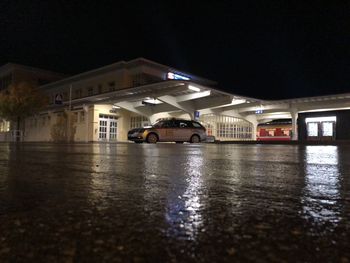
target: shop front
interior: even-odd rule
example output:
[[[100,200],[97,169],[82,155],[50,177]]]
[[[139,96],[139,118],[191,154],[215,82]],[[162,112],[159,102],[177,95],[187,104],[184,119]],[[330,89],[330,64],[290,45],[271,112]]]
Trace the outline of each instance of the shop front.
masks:
[[[300,141],[321,141],[350,140],[350,110],[338,110],[334,111],[310,112],[298,113],[298,132]]]

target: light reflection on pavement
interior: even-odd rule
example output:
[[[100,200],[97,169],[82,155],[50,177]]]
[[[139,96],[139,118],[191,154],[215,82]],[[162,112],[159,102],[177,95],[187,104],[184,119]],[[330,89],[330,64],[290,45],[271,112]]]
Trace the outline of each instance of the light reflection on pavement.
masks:
[[[0,143],[0,262],[220,262],[350,262],[350,150],[349,146],[248,145],[188,144],[71,144],[27,143],[17,145]]]

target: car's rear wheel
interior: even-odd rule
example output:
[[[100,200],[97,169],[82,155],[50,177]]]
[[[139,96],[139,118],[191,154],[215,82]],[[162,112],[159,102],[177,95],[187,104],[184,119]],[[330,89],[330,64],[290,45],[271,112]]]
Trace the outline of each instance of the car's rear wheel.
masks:
[[[190,143],[199,143],[200,141],[200,137],[197,135],[193,135],[190,140]]]
[[[147,137],[146,141],[148,142],[146,143],[157,143],[158,139],[157,135],[154,133],[150,133]]]

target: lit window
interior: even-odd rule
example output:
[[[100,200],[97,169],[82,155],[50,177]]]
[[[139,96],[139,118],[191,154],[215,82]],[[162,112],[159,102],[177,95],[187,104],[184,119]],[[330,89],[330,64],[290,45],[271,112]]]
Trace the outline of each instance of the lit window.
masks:
[[[311,122],[307,124],[307,133],[309,137],[317,137],[318,135],[318,123],[312,122]]]
[[[306,123],[313,122],[326,122],[326,121],[330,122],[334,121],[332,122],[336,122],[336,116],[329,116],[327,117],[322,117],[306,118],[305,121]]]
[[[333,136],[333,123],[331,122],[323,122],[322,125],[322,136]]]

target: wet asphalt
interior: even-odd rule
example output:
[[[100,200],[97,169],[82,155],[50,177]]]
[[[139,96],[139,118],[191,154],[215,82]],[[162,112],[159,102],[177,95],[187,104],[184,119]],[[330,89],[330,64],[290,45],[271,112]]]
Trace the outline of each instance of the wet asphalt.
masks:
[[[121,144],[0,144],[0,262],[214,262],[350,262],[350,146],[250,145],[184,144]]]

